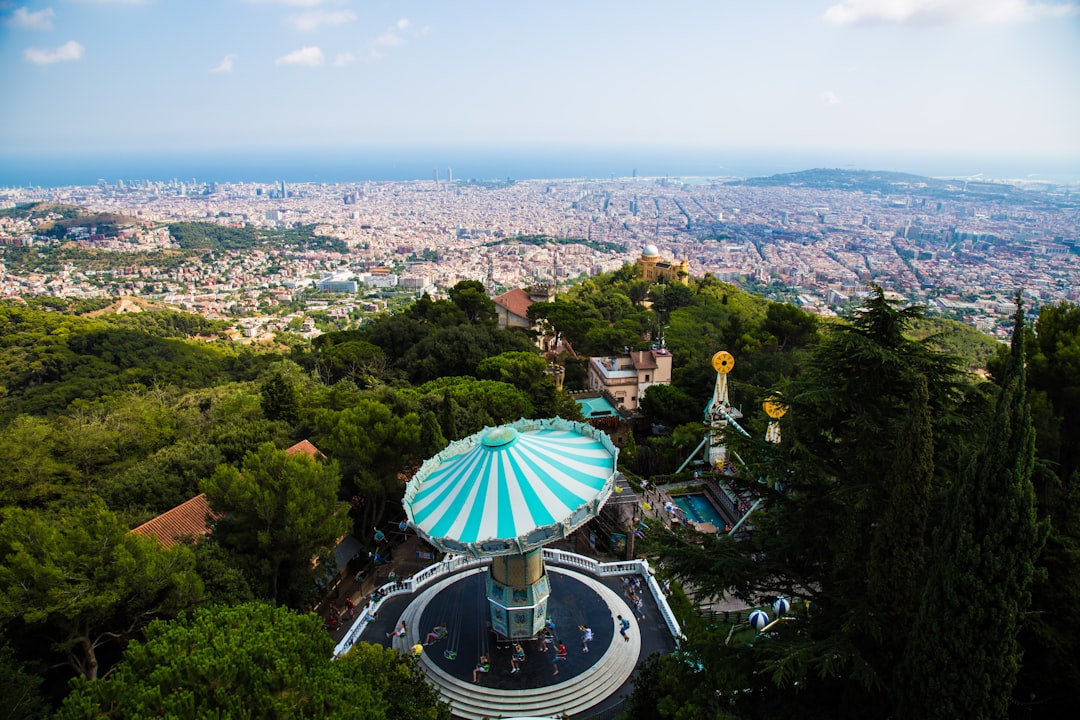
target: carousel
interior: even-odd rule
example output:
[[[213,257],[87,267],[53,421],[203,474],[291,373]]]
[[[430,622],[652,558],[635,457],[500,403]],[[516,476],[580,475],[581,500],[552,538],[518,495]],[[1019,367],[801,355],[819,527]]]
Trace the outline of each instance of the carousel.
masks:
[[[615,488],[618,450],[605,433],[583,423],[558,419],[525,420],[485,430],[455,442],[425,462],[406,487],[403,504],[410,527],[442,552],[492,560],[485,588],[490,628],[496,635],[509,641],[534,638],[546,624],[551,586],[542,555],[544,545],[565,538],[597,515]]]

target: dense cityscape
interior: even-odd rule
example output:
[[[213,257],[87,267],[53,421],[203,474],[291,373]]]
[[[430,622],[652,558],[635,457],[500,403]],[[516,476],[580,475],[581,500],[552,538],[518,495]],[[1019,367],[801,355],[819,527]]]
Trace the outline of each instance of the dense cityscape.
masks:
[[[69,227],[64,239],[89,249],[123,252],[152,251],[164,258],[177,246],[167,230],[170,223],[198,221],[234,227],[279,228],[314,226],[317,234],[342,240],[348,251],[257,248],[191,257],[180,263],[132,265],[128,259],[105,271],[90,271],[71,262],[58,272],[21,271],[11,263],[0,264],[0,296],[142,296],[213,318],[239,317],[248,337],[268,328],[315,329],[292,304],[306,287],[325,290],[301,305],[346,323],[385,307],[386,297],[439,293],[462,279],[483,280],[492,293],[541,281],[571,282],[633,262],[645,244],[655,244],[664,258],[689,261],[690,274],[734,282],[825,316],[844,310],[870,280],[903,298],[1003,337],[1007,333],[1011,291],[1022,287],[1033,304],[1080,298],[1080,243],[1077,195],[1066,186],[935,180],[891,173],[811,171],[754,182],[672,178],[576,179],[488,182],[454,180],[435,171],[433,181],[331,184],[160,182],[101,182],[95,187],[9,188],[0,193],[4,207],[43,201],[84,208],[88,223]],[[34,233],[49,218],[0,217],[0,245],[45,247],[61,242]],[[93,223],[103,212],[124,217],[108,234]]]

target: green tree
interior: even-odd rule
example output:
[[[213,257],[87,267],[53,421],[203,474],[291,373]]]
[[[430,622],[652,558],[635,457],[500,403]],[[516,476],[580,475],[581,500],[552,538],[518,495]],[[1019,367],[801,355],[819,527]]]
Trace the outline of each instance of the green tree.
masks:
[[[443,434],[437,418],[434,412],[428,411],[421,416],[420,440],[420,448],[422,456],[426,459],[436,454],[446,447],[448,443]]]
[[[362,509],[358,527],[369,528],[378,525],[391,507],[397,505],[404,488],[397,475],[419,463],[421,450],[421,421],[417,412],[397,413],[389,406],[371,397],[363,397],[354,406],[338,412],[320,411],[315,414],[316,441],[342,463],[345,476],[351,485],[350,496],[355,495]]]
[[[925,579],[927,552],[925,539],[930,515],[934,475],[933,442],[927,385],[924,376],[916,380],[907,417],[900,426],[883,478],[886,489],[886,502],[872,530],[867,567],[867,601],[857,620],[865,622],[867,635],[880,641],[878,665],[883,669],[898,666],[905,647],[906,637],[896,628],[910,628],[914,623]],[[889,703],[894,707],[899,699],[896,695],[898,678],[887,676],[884,680],[895,695]]]
[[[294,426],[299,420],[300,392],[297,367],[290,363],[285,367],[280,366],[266,377],[260,388],[260,402],[263,413],[268,420],[279,420]]]
[[[86,506],[68,509],[61,516],[34,510],[6,508],[0,518],[0,617],[8,621],[17,620],[49,639],[51,649],[61,653],[74,671],[91,680],[99,676],[99,649],[107,643],[125,640],[156,617],[168,616],[194,604],[201,596],[202,585],[194,571],[194,556],[189,547],[160,548],[155,540],[132,534],[97,500]]]
[[[783,350],[789,347],[796,347],[804,345],[816,338],[818,323],[816,317],[805,312],[793,305],[773,302],[768,305],[763,329],[775,337],[777,341],[778,349]]]
[[[521,390],[531,393],[535,387],[543,378],[547,365],[538,353],[527,351],[511,351],[484,359],[476,367],[476,375],[482,379],[497,380],[511,384]]]
[[[435,690],[426,683],[415,661],[379,646],[358,645],[346,656],[334,660],[332,642],[315,614],[302,615],[285,608],[255,602],[236,606],[216,606],[196,610],[173,621],[154,623],[146,629],[146,640],[130,645],[114,673],[98,682],[78,684],[55,716],[59,719],[177,717],[256,718],[278,717],[313,718],[351,718],[361,716],[375,720],[450,720],[449,707],[439,701]]]
[[[703,417],[703,409],[697,406],[687,393],[673,385],[656,384],[649,386],[646,392],[639,398],[641,409],[652,423],[661,424],[673,427],[696,421],[701,421]]]
[[[312,594],[312,558],[330,550],[347,528],[347,516],[340,511],[336,500],[341,478],[336,463],[324,464],[305,455],[291,455],[269,443],[265,443],[245,456],[240,469],[221,464],[202,485],[212,509],[227,516],[216,524],[215,534],[223,544],[251,558],[268,584],[269,597],[276,602],[282,597],[289,604],[302,604]]]
[[[1080,305],[1072,303],[1061,303],[1042,307],[1037,319],[1032,340],[1028,382],[1030,389],[1045,396],[1051,415],[1040,426],[1037,441],[1039,455],[1056,466],[1059,477],[1064,480],[1080,469],[1080,443],[1068,441],[1080,436]]]
[[[508,383],[490,380],[480,380],[470,377],[443,377],[420,386],[419,392],[424,395],[440,395],[450,397],[456,407],[455,420],[462,438],[489,426],[500,425],[520,418],[533,416],[534,406],[529,396]]]
[[[72,492],[77,471],[75,467],[61,459],[60,446],[62,438],[53,422],[44,418],[19,415],[0,434],[0,506],[46,507],[67,496]]]
[[[779,446],[729,433],[725,442],[749,463],[731,483],[761,497],[751,540],[662,538],[660,552],[668,569],[678,578],[692,583],[703,595],[733,595],[753,605],[780,595],[810,599],[814,612],[801,612],[777,628],[774,639],[755,643],[747,658],[755,689],[753,715],[790,708],[797,697],[807,712],[839,717],[887,716],[898,648],[889,638],[888,619],[912,612],[893,607],[887,588],[902,583],[914,583],[895,588],[906,603],[919,594],[924,577],[890,553],[892,544],[904,541],[904,527],[889,504],[900,499],[920,505],[902,508],[914,518],[913,531],[930,510],[932,497],[951,477],[959,426],[960,379],[955,359],[904,335],[910,320],[920,315],[919,308],[898,308],[886,300],[880,287],[875,289],[849,322],[831,325],[825,337],[812,348],[803,374],[782,388],[789,411],[783,421],[783,441]],[[735,693],[738,689],[718,681],[718,688]],[[723,678],[722,668],[709,666],[709,672]]]
[[[494,303],[488,295],[485,286],[478,280],[465,280],[459,282],[452,288],[448,289],[448,296],[453,303],[464,312],[470,323],[479,324],[494,324],[498,318]]]
[[[42,678],[28,673],[11,648],[5,641],[0,646],[0,707],[4,708],[5,718],[9,720],[33,720],[46,717],[47,706],[41,695]]]
[[[1045,528],[1037,521],[1032,476],[1034,464],[1034,437],[1026,397],[1023,307],[1018,293],[1011,352],[988,436],[974,461],[948,490],[944,523],[934,532],[933,559],[902,672],[907,685],[899,709],[899,717],[937,718],[974,717],[991,719],[1008,717],[1010,696],[1022,662],[1018,633],[1030,600],[1030,586],[1037,557],[1045,539]]]

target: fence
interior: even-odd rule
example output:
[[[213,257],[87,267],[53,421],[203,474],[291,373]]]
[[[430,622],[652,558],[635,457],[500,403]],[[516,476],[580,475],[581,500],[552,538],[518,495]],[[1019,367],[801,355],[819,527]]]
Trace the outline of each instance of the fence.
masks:
[[[367,624],[373,620],[385,599],[394,596],[411,594],[433,581],[465,570],[490,564],[490,558],[476,558],[460,556],[448,556],[440,562],[430,566],[403,580],[387,583],[375,590],[345,635],[335,648],[334,655],[339,656],[348,650],[359,638]],[[544,548],[544,561],[559,566],[571,567],[599,577],[608,577],[637,574],[642,576],[670,632],[677,641],[682,637],[681,627],[673,614],[664,594],[647,561],[640,559],[607,563],[601,563],[591,558],[560,550]]]

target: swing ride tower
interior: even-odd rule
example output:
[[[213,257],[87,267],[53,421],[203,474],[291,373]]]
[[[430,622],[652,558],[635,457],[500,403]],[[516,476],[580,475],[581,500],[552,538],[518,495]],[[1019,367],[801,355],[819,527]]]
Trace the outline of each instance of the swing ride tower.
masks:
[[[708,459],[710,466],[722,470],[725,466],[727,459],[727,451],[723,438],[724,431],[730,424],[745,434],[735,417],[742,415],[730,404],[728,388],[728,375],[734,367],[734,359],[730,352],[721,350],[713,355],[711,363],[717,374],[713,395],[705,409],[705,418],[710,426],[709,432]]]
[[[564,538],[595,516],[614,490],[618,450],[604,432],[582,423],[555,418],[540,420],[525,420],[485,430],[453,443],[437,455],[427,460],[406,487],[403,503],[408,522],[420,536],[443,552],[491,560],[486,592],[491,629],[500,637],[513,641],[535,637],[545,624],[551,585],[543,561],[543,546]]]

